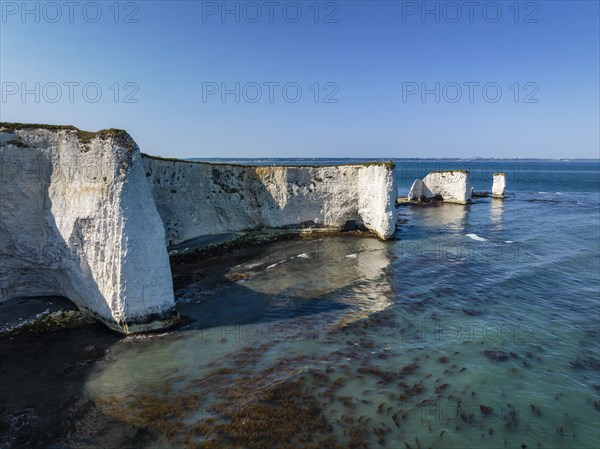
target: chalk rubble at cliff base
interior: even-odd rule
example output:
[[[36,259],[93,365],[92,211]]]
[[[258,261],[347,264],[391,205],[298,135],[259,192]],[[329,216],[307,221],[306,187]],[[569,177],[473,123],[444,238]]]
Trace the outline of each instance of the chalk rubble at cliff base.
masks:
[[[345,230],[349,224],[363,227],[381,239],[393,238],[397,219],[395,204],[397,194],[391,162],[333,166],[267,167],[199,163],[144,157],[131,137],[124,131],[111,129],[92,133],[65,126],[0,123],[0,259],[0,302],[26,296],[65,296],[81,310],[95,317],[113,329],[125,333],[144,332],[168,327],[177,321],[167,246],[206,235],[270,228],[300,227],[328,230]]]

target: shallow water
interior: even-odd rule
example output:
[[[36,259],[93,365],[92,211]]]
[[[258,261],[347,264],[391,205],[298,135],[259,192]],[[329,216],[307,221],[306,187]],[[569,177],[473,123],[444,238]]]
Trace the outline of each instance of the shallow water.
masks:
[[[537,163],[538,170],[507,172],[510,195],[506,200],[481,199],[469,206],[448,205],[428,208],[402,208],[398,240],[392,242],[346,237],[299,239],[240,250],[227,256],[174,269],[194,275],[176,291],[180,310],[191,322],[179,331],[153,336],[120,338],[101,328],[50,335],[39,339],[1,340],[0,399],[2,417],[0,447],[152,447],[271,447],[335,447],[327,435],[334,435],[339,447],[486,448],[597,448],[600,444],[600,338],[598,309],[600,288],[599,163]],[[407,166],[397,165],[396,174],[400,192],[411,186]],[[477,191],[490,187],[484,165],[475,166]]]

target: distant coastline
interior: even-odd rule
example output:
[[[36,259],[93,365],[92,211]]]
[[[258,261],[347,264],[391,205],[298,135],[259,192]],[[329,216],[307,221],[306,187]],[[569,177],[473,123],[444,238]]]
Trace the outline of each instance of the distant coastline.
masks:
[[[280,160],[291,161],[387,161],[391,160],[396,161],[456,161],[467,162],[471,161],[482,162],[494,161],[507,162],[565,162],[600,162],[600,158],[507,158],[437,158],[433,157],[421,158],[405,158],[383,157],[355,158],[299,158],[267,157],[239,158],[232,157],[195,157],[191,158],[182,158],[183,160],[196,161],[276,161]]]

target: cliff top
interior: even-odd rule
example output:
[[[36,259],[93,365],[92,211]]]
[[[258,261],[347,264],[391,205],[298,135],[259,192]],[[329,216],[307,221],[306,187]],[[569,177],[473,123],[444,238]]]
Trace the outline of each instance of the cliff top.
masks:
[[[455,170],[443,170],[433,171],[429,172],[429,174],[440,173],[452,173],[450,174],[457,173],[462,173],[467,174],[470,172],[467,170],[462,169],[459,169]]]
[[[105,139],[109,137],[114,137],[121,143],[128,148],[133,148],[133,140],[125,130],[111,128],[100,130],[96,132],[86,131],[81,130],[75,126],[69,125],[34,124],[20,123],[0,122],[0,132],[13,132],[18,130],[37,129],[41,129],[51,131],[62,131],[64,130],[76,132],[80,140],[84,143],[86,143],[97,137],[101,139]]]
[[[142,157],[168,162],[192,164],[207,165],[232,166],[245,167],[263,167],[282,166],[280,165],[266,165],[246,164],[222,162],[201,161],[189,160],[173,158],[169,158],[142,153]],[[299,168],[315,168],[345,166],[384,166],[389,170],[393,170],[395,167],[395,162],[391,161],[376,161],[357,163],[346,163],[331,165],[305,164],[299,165],[285,165],[286,167]]]

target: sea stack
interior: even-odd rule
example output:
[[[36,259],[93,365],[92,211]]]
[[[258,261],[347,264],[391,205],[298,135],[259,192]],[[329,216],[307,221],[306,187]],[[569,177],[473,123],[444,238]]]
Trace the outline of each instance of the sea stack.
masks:
[[[493,198],[504,198],[504,195],[506,183],[506,178],[505,173],[493,173],[493,179],[492,194]]]
[[[419,201],[423,199],[424,199],[424,188],[423,181],[420,179],[416,179],[413,183],[409,191],[407,198],[410,201]]]
[[[451,171],[438,171],[430,173],[422,180],[417,179],[413,184],[408,195],[408,200],[413,201],[425,201],[437,199],[447,203],[466,204],[471,202],[471,185],[468,171],[464,170],[453,170]]]

